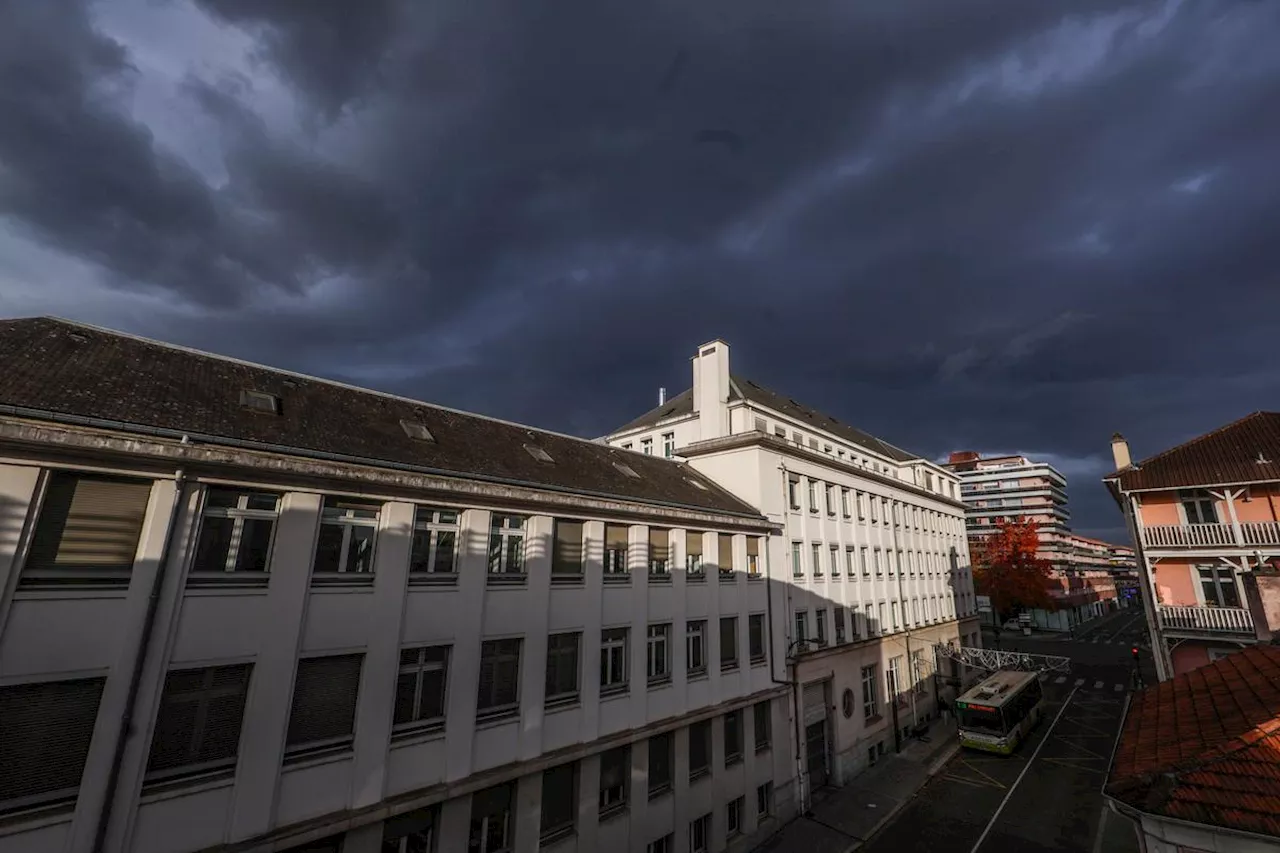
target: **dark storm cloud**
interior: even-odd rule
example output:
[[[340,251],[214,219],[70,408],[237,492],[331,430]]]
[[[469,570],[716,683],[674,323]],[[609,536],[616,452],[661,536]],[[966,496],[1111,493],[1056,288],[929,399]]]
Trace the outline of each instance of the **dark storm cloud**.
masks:
[[[192,61],[177,91],[211,127],[223,174],[212,177],[129,110],[127,94],[150,66],[96,19],[108,2],[87,9],[70,2],[0,5],[0,191],[0,208],[10,229],[99,266],[121,291],[144,289],[202,308],[139,323],[137,331],[583,434],[599,434],[651,405],[658,385],[682,390],[695,344],[718,335],[733,344],[735,369],[916,451],[936,456],[958,447],[1051,454],[1072,469],[1076,527],[1100,532],[1116,525],[1097,483],[1112,430],[1129,432],[1139,456],[1267,404],[1280,390],[1280,374],[1257,349],[1280,299],[1277,256],[1280,9],[1275,4],[1219,2],[961,2],[808,3],[803,16],[776,2],[448,1],[443,3],[204,0],[180,8],[251,40],[250,58],[228,74]],[[295,102],[263,101],[276,74]]]

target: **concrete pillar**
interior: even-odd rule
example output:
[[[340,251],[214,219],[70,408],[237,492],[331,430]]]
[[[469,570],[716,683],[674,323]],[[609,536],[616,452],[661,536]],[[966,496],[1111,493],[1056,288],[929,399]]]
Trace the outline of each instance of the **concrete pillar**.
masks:
[[[455,647],[450,663],[449,683],[465,687],[447,690],[446,780],[454,781],[467,777],[471,772],[477,698],[476,686],[479,678],[480,646],[478,642],[468,648]],[[460,624],[483,625],[488,565],[487,559],[491,514],[488,510],[468,509],[459,518],[458,593],[455,602],[459,610]],[[462,837],[465,850],[465,831],[469,818],[464,816]]]

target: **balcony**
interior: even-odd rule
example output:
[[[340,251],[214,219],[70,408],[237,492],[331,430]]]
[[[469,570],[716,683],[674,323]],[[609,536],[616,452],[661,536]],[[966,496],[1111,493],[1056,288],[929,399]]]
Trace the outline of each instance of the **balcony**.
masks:
[[[1245,608],[1159,605],[1158,610],[1161,625],[1167,634],[1190,636],[1230,636],[1238,638],[1246,638],[1255,636],[1252,617],[1249,611]]]
[[[1234,525],[1227,523],[1143,526],[1141,532],[1144,546],[1150,549],[1249,549],[1266,546],[1280,546],[1280,522],[1263,521],[1259,522],[1240,522],[1238,536]]]

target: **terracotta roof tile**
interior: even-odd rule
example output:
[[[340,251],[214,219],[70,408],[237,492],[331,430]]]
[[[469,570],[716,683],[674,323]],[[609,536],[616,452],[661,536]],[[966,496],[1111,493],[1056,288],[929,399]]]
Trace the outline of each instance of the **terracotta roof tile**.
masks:
[[[1232,829],[1280,837],[1280,646],[1254,646],[1136,694],[1125,720],[1106,788],[1109,795],[1141,811]]]
[[[1116,479],[1123,491],[1132,491],[1273,481],[1280,481],[1280,413],[1260,411],[1139,462],[1131,468],[1111,473],[1104,480]]]
[[[427,469],[464,478],[496,480],[619,499],[735,514],[763,523],[760,513],[686,465],[588,441],[390,395],[51,318],[0,321],[0,406],[61,416],[101,419],[127,425],[269,445],[286,452],[321,453],[370,460],[372,464]],[[280,397],[280,413],[263,414],[240,404],[243,389],[265,392]],[[401,420],[424,424],[435,440],[424,441],[408,437]],[[524,445],[545,449],[553,462],[539,461]],[[638,475],[634,477],[612,463],[623,463]]]

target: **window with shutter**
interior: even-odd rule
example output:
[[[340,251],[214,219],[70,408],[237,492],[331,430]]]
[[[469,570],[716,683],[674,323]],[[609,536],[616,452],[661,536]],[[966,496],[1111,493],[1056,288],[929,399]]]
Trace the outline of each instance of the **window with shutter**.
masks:
[[[711,736],[710,722],[705,720],[691,725],[688,730],[689,746],[688,762],[689,766],[689,778],[691,782],[710,772]]]
[[[754,704],[753,710],[754,744],[756,752],[761,752],[769,749],[771,744],[772,724],[772,718],[771,703],[767,700]]]
[[[651,578],[670,579],[670,531],[662,528],[649,528],[649,571]]]
[[[562,633],[549,635],[545,679],[545,702],[548,706],[575,703],[579,697],[579,659],[580,633]]]
[[[352,742],[363,654],[343,655],[306,658],[299,661],[293,694],[286,739],[286,753],[290,758],[323,750],[349,748]]]
[[[519,712],[519,667],[522,641],[516,637],[512,639],[490,640],[482,642],[482,648],[477,703],[477,719],[487,719],[515,714]]]
[[[541,809],[541,827],[540,840],[543,845],[572,834],[575,828],[577,808],[578,763],[575,761],[544,770],[542,776]]]
[[[685,535],[686,551],[686,571],[692,580],[700,580],[705,578],[705,568],[703,564],[703,533],[699,531],[686,531]]]
[[[752,663],[759,663],[767,660],[765,637],[765,616],[761,614],[751,614],[749,618],[749,656]]]
[[[0,787],[0,810],[16,810],[28,807],[75,801],[92,738],[105,678],[92,678],[0,687]]]
[[[127,583],[136,555],[152,486],[151,481],[107,477],[69,472],[54,472],[49,478],[21,578],[23,586],[76,581]]]
[[[723,719],[723,734],[725,762],[727,766],[742,760],[743,744],[742,728],[743,714],[741,710],[736,710],[725,715]]]
[[[668,732],[650,737],[648,741],[649,764],[648,775],[648,792],[651,799],[671,790],[672,776],[674,743],[672,734]]]
[[[752,536],[748,536],[746,540],[747,573],[749,579],[759,579],[761,576],[759,562],[759,555],[760,541],[759,537]]]
[[[583,562],[583,541],[584,523],[579,521],[556,520],[554,524],[554,536],[552,562],[552,571],[553,579],[581,579],[584,573]]]
[[[445,720],[447,680],[450,646],[435,646],[402,649],[396,687],[393,722],[397,733],[413,733],[444,728]]]
[[[628,564],[628,551],[629,529],[626,525],[606,525],[605,534],[605,548],[604,571],[606,580],[623,580],[627,578],[629,570]]]
[[[621,746],[602,753],[600,759],[599,812],[602,817],[620,812],[626,807],[629,794],[631,769],[630,746]]]
[[[736,669],[739,665],[738,657],[737,632],[737,617],[721,617],[720,622],[720,664],[722,670]]]
[[[245,703],[252,667],[251,663],[172,671],[166,676],[151,745],[147,768],[148,781],[232,769],[236,763]]]
[[[726,534],[717,535],[718,556],[717,563],[721,579],[731,579],[734,570],[733,559],[732,535]]]

